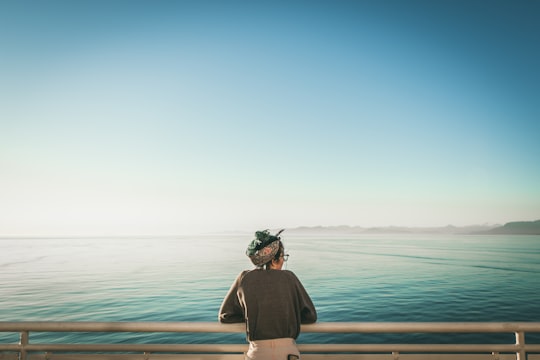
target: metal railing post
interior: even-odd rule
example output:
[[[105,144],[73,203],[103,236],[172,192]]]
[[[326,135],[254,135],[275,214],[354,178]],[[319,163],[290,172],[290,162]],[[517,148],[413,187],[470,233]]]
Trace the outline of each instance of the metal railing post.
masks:
[[[518,350],[516,353],[516,360],[526,360],[526,353],[524,348],[525,342],[525,335],[524,331],[518,331],[516,332],[515,333],[516,339],[516,343]]]
[[[20,347],[19,356],[19,360],[27,360],[27,355],[26,346],[28,345],[29,339],[29,332],[27,331],[21,331],[20,335],[20,339],[19,343]]]

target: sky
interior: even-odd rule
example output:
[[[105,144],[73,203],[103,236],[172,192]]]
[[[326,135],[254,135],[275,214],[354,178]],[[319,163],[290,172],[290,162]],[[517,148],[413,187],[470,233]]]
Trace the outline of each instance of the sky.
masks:
[[[503,1],[373,1],[101,1],[0,1],[0,236],[99,235],[164,235],[304,226],[458,226],[540,220],[540,1]]]

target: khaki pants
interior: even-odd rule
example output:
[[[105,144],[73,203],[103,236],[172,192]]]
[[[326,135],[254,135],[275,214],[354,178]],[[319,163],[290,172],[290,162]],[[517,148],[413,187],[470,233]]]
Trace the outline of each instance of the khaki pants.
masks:
[[[291,338],[279,338],[277,339],[250,341],[248,352],[246,354],[246,360],[288,360],[288,355],[296,355],[299,359],[300,354],[296,346],[295,340]]]

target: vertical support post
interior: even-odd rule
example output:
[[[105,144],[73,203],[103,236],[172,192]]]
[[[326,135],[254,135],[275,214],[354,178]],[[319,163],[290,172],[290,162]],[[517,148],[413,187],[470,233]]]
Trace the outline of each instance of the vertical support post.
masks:
[[[517,331],[516,333],[515,331],[517,350],[516,355],[516,359],[519,360],[526,360],[526,353],[524,348],[525,342],[525,333],[522,331]]]
[[[20,347],[19,356],[19,360],[27,360],[27,355],[26,346],[28,345],[29,341],[29,332],[27,331],[22,331],[20,334],[20,339],[19,343]]]

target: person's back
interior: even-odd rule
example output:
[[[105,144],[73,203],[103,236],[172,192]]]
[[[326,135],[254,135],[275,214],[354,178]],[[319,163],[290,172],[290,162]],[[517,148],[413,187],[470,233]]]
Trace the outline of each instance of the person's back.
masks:
[[[316,321],[316,313],[310,298],[299,280],[291,271],[287,271],[255,269],[241,274],[236,292],[239,299],[239,304],[247,321],[248,340],[263,340],[277,338],[298,338],[301,323],[312,323]],[[235,312],[236,310],[222,306],[220,320],[227,323],[227,311]]]
[[[272,236],[267,231],[256,233],[257,237],[248,248],[248,255],[257,268],[253,270],[241,272],[231,287],[221,306],[219,313],[219,321],[225,323],[246,322],[247,337],[250,343],[246,359],[287,359],[287,355],[294,355],[299,356],[295,341],[300,332],[300,325],[315,322],[317,318],[316,310],[309,296],[300,281],[293,272],[281,269],[286,258],[283,246],[278,235]]]

